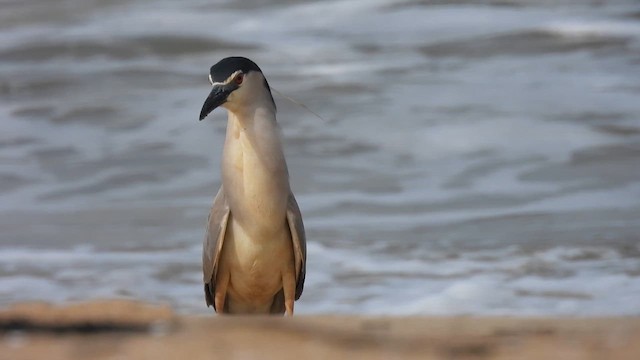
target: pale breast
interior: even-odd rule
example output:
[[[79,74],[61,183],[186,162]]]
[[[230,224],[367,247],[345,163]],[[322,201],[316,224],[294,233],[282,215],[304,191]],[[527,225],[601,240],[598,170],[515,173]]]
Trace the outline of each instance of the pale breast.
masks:
[[[246,230],[250,231],[249,227],[270,227],[274,232],[274,226],[278,227],[284,222],[289,192],[290,192],[285,160],[275,158],[281,157],[282,150],[278,143],[270,147],[269,138],[263,135],[253,139],[249,132],[240,131],[234,140],[225,146],[225,151],[223,165],[223,179],[225,191],[232,211],[239,222],[243,223]]]
[[[243,229],[241,225],[232,218],[227,231],[223,251],[223,258],[231,276],[229,285],[232,296],[251,302],[265,301],[272,298],[282,287],[282,273],[293,265],[291,238],[286,228],[277,233],[254,234],[250,235]],[[255,236],[262,236],[260,239]]]

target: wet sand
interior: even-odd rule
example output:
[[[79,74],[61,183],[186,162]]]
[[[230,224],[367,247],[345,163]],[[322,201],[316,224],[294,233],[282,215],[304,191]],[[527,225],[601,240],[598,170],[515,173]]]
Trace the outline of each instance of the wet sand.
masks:
[[[0,343],[0,359],[11,359],[231,359],[454,359],[640,359],[640,318],[585,318],[439,317],[298,316],[293,318],[257,317],[178,316],[167,307],[123,301],[99,301],[95,302],[53,307],[45,304],[21,304],[0,310],[0,327],[3,339]]]

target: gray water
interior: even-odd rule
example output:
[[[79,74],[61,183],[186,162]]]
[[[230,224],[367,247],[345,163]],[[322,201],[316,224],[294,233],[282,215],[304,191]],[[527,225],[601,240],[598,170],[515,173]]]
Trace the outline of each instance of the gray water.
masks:
[[[226,115],[221,109],[201,123],[196,120],[209,89],[208,68],[224,56],[241,55],[256,60],[275,89],[305,104],[325,120],[276,95],[292,184],[304,215],[309,245],[307,282],[297,313],[604,315],[640,314],[640,10],[638,2],[442,1],[199,1],[3,0],[0,11],[0,305],[28,300],[64,301],[116,296],[170,303],[184,313],[204,313],[200,251],[208,209],[220,183],[220,161]]]

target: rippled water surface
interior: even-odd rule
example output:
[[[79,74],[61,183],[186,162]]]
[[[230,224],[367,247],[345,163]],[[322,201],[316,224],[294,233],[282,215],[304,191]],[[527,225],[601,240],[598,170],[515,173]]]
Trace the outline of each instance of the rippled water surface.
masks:
[[[307,284],[296,309],[300,313],[599,315],[640,313],[640,6],[637,2],[443,1],[231,1],[12,0],[0,2],[0,304],[31,300],[65,301],[100,297],[126,297],[169,302],[185,313],[206,313],[202,288],[200,254],[207,212],[221,180],[219,170],[226,115],[220,109],[202,123],[196,120],[208,91],[207,69],[224,56],[244,55],[259,63],[273,88],[298,100],[322,116],[324,121],[276,94],[293,188],[303,211],[309,244]]]

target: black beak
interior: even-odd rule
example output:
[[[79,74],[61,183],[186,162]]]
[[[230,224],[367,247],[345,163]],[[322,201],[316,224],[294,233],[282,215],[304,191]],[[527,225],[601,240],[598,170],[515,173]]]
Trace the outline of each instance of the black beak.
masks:
[[[224,85],[214,85],[209,95],[205,101],[201,110],[199,119],[202,120],[210,113],[216,108],[225,103],[229,95],[233,90],[237,89],[237,85],[234,83]]]

